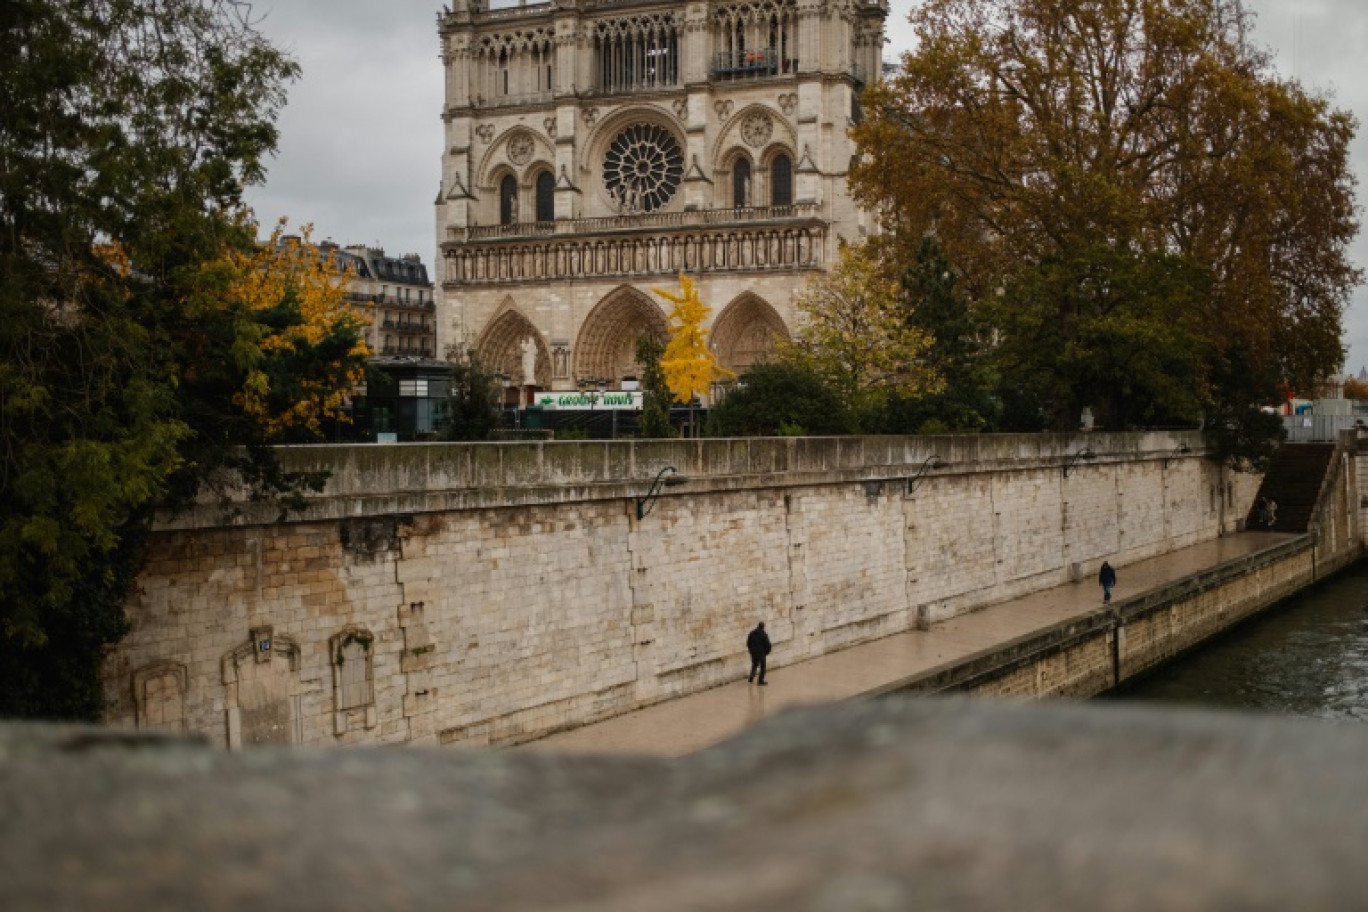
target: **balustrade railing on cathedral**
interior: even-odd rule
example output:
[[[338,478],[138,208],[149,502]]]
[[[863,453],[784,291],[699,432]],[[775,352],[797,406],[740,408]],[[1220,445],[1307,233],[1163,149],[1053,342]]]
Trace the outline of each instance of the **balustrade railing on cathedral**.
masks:
[[[548,0],[533,0],[529,2],[522,0],[477,0],[476,10],[487,18],[494,19],[503,19],[534,15],[540,15],[548,12],[552,5]]]
[[[449,227],[447,233],[450,241],[469,241],[588,234],[639,229],[683,228],[707,225],[725,225],[763,221],[814,218],[820,214],[821,207],[813,202],[783,206],[731,208],[632,214],[501,225],[474,226],[467,228]]]
[[[553,93],[548,91],[504,94],[492,96],[476,95],[471,100],[471,108],[481,108],[507,106],[526,104],[538,104],[551,103],[554,99]]]

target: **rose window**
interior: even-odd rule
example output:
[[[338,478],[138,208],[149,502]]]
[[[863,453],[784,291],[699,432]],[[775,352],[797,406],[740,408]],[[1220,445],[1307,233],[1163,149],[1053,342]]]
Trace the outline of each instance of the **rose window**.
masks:
[[[611,142],[604,160],[604,181],[607,192],[620,212],[651,212],[663,208],[677,192],[683,173],[683,154],[673,135],[658,125],[638,124],[626,128]]]

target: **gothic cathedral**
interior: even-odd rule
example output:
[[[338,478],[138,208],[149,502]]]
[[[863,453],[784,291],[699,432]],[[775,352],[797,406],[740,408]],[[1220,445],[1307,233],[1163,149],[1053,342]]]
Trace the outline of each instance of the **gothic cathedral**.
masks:
[[[436,206],[441,344],[476,350],[486,365],[543,389],[568,390],[591,383],[615,388],[636,373],[635,338],[646,332],[665,338],[667,307],[653,287],[676,287],[680,270],[694,276],[711,311],[709,341],[723,366],[738,372],[767,354],[794,326],[793,300],[807,279],[833,261],[839,238],[859,240],[871,228],[846,191],[846,175],[854,149],[846,130],[859,113],[858,92],[879,74],[887,0],[560,0],[511,6],[472,0],[438,16],[446,76],[441,190]]]

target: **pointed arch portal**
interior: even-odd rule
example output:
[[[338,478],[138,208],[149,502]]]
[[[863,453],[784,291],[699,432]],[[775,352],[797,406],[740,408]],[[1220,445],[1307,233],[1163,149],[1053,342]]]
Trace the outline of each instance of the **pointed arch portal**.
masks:
[[[584,321],[575,345],[575,377],[580,380],[605,380],[615,389],[622,377],[630,375],[639,376],[639,366],[636,361],[635,348],[638,336],[648,333],[663,341],[668,339],[668,325],[664,314],[656,303],[644,293],[634,288],[622,287],[609,294],[598,304]]]
[[[722,367],[739,374],[755,363],[766,361],[775,353],[777,339],[789,339],[789,332],[782,319],[773,307],[757,295],[747,292],[736,298],[718,315],[710,335],[710,343]]]
[[[476,346],[476,350],[482,364],[490,371],[508,374],[516,386],[531,383],[543,388],[549,388],[551,377],[551,362],[550,353],[542,335],[528,319],[516,307],[506,304],[504,309],[487,327]],[[530,335],[536,343],[535,377],[530,379],[523,377],[521,342]]]

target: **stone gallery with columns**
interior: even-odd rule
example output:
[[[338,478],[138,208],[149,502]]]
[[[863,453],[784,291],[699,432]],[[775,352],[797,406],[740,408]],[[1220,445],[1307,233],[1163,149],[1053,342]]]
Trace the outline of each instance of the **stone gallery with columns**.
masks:
[[[441,345],[476,352],[489,368],[545,390],[572,390],[588,384],[620,389],[623,378],[637,375],[635,341],[643,333],[666,337],[668,305],[651,289],[676,286],[680,270],[694,276],[709,307],[709,342],[723,366],[737,373],[766,355],[795,328],[794,300],[806,281],[833,261],[839,239],[860,240],[873,226],[847,193],[846,176],[855,150],[846,130],[859,115],[858,92],[880,73],[886,0],[564,0],[512,6],[474,0],[438,15],[446,80],[441,190],[436,203]],[[535,357],[523,355],[530,338]]]

